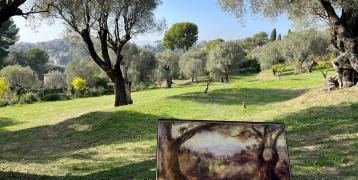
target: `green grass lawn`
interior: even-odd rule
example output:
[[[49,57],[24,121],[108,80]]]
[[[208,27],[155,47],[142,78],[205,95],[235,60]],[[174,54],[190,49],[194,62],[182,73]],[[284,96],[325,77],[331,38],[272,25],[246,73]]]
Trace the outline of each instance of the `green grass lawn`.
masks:
[[[175,84],[174,88],[170,89],[161,88],[133,93],[134,105],[112,108],[114,97],[110,96],[77,99],[65,101],[36,103],[37,104],[11,106],[0,108],[0,179],[6,178],[23,179],[82,179],[155,179],[155,171],[156,127],[158,118],[196,119],[242,121],[259,121],[282,122],[286,124],[292,173],[295,179],[358,179],[358,88],[344,89],[328,93],[321,92],[319,87],[323,80],[322,75],[318,72],[299,75],[286,75],[279,79],[273,78],[269,72],[265,72],[259,75],[265,80],[257,80],[256,75],[232,76],[230,85],[217,83],[211,86],[207,95],[202,93],[205,88],[205,84],[189,85]],[[240,87],[240,91],[236,92],[237,83]],[[243,101],[247,107],[243,108]]]

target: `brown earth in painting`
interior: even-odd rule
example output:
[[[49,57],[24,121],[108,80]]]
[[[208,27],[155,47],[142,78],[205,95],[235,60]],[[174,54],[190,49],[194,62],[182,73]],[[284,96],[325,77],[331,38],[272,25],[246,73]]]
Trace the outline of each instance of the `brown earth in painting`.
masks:
[[[193,152],[183,151],[178,156],[180,167],[181,172],[190,180],[198,180],[223,179],[227,180],[250,179],[261,179],[258,173],[261,170],[259,164],[259,155],[257,151],[243,151],[234,155],[230,157],[216,157],[212,155],[204,154],[200,154]],[[284,177],[289,177],[288,166],[288,158],[283,155],[277,163],[275,167],[275,172],[279,179],[288,179]]]

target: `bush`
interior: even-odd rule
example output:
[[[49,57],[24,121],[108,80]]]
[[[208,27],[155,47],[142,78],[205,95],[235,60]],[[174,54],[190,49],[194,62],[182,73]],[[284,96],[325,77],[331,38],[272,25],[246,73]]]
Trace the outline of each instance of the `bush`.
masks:
[[[55,93],[50,93],[52,94],[47,94],[42,97],[41,100],[46,101],[56,101],[61,100],[61,96],[59,94]]]
[[[0,107],[3,107],[9,105],[8,101],[4,99],[0,99]]]
[[[86,91],[85,96],[88,97],[94,97],[99,96],[104,94],[105,90],[103,87],[100,87],[96,88],[91,88]]]
[[[95,85],[96,87],[100,87],[107,88],[108,86],[108,82],[109,82],[107,78],[103,77],[96,77],[96,81]]]
[[[14,92],[10,98],[9,97],[8,103],[9,105],[18,104],[19,102],[19,98],[21,98],[17,95],[16,91],[15,94]]]
[[[38,94],[31,92],[29,92],[25,94],[21,96],[20,96],[19,100],[19,104],[31,104],[31,103],[40,101],[40,99],[38,95]]]
[[[83,95],[84,95],[86,88],[86,80],[83,79],[79,77],[77,77],[73,79],[72,83],[71,83],[75,92],[75,96],[78,97],[82,96]]]
[[[47,89],[65,89],[67,85],[66,82],[65,78],[63,74],[64,73],[62,73],[58,71],[50,71],[44,78],[44,87]]]
[[[40,85],[40,81],[38,80],[37,76],[33,71],[33,70],[28,67],[22,67],[18,65],[13,65],[15,66],[7,66],[0,71],[0,76],[4,77],[4,79],[9,88],[16,92],[18,94],[20,94],[27,91],[32,90],[36,88]]]
[[[282,72],[283,73],[285,70],[285,65],[281,64],[276,64],[272,66],[272,69],[274,73],[275,76],[276,74],[279,78]]]
[[[9,87],[8,86],[4,78],[0,77],[0,100],[6,99],[4,98],[7,96]]]

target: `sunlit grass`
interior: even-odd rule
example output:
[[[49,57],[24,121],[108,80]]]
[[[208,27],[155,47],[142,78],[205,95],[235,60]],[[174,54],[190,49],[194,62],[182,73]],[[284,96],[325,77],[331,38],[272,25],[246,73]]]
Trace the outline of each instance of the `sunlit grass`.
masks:
[[[319,87],[323,80],[322,75],[318,72],[308,74],[283,76],[279,79],[269,78],[262,80],[257,80],[255,75],[244,75],[232,77],[229,84],[216,83],[210,86],[208,95],[203,94],[205,87],[204,83],[191,84],[186,81],[177,81],[173,89],[160,88],[133,93],[134,105],[123,107],[113,108],[113,96],[106,96],[54,102],[44,102],[27,105],[19,105],[0,108],[0,178],[61,178],[76,179],[80,178],[89,179],[107,178],[120,179],[155,179],[156,122],[158,118],[197,119],[213,120],[272,121],[286,123],[293,176],[298,179],[320,179],[324,178],[343,179],[357,179],[358,149],[358,88],[345,89],[329,93],[321,92]],[[269,71],[259,75],[268,77],[272,76]],[[236,85],[240,87],[238,91],[234,89]],[[246,108],[242,107],[245,102]]]

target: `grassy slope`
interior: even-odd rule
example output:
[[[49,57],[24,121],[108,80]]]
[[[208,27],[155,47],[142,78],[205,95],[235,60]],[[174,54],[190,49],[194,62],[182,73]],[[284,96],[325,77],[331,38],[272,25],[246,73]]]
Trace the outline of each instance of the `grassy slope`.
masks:
[[[271,77],[269,71],[259,75],[266,80],[257,81],[255,75],[242,76],[233,78],[232,82],[240,84],[240,89],[238,93],[232,90],[233,84],[215,84],[211,86],[208,95],[201,94],[205,88],[203,84],[195,85],[179,85],[171,89],[155,89],[137,93],[133,93],[134,105],[112,109],[113,96],[78,99],[68,101],[40,103],[28,105],[11,106],[0,109],[0,177],[33,178],[94,178],[147,179],[155,179],[155,171],[156,122],[158,118],[225,120],[266,121],[284,122],[287,126],[287,133],[293,176],[298,179],[327,178],[357,178],[358,166],[358,89],[345,89],[328,93],[321,93],[318,87],[322,82],[322,77],[318,72],[300,75],[287,75],[278,80]],[[242,101],[248,106],[245,110],[242,106]]]

